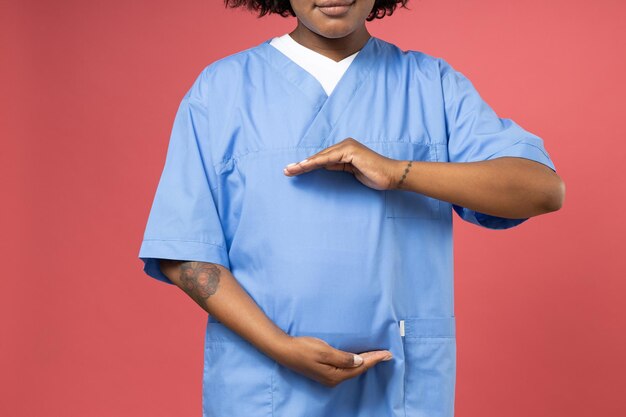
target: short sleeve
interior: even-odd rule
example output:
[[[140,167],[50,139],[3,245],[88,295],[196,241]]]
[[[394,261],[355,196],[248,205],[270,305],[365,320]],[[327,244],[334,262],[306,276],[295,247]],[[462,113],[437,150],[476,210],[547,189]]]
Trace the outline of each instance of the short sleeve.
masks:
[[[138,257],[144,262],[144,272],[155,279],[174,285],[160,270],[158,260],[163,259],[210,262],[219,264],[230,269],[223,230],[216,203],[217,178],[209,154],[209,146],[208,117],[206,107],[188,92],[181,101],[174,120],[163,170],[157,188],[148,218]]]
[[[471,162],[488,160],[500,157],[519,157],[529,159],[544,164],[556,172],[555,166],[545,148],[541,138],[524,129],[511,119],[500,118],[494,111],[481,97],[468,78],[452,67],[444,59],[439,59],[446,118],[448,155],[450,162]],[[504,218],[478,212],[453,204],[453,208],[461,218],[473,224],[492,229],[505,229],[519,225],[529,218],[515,219]]]

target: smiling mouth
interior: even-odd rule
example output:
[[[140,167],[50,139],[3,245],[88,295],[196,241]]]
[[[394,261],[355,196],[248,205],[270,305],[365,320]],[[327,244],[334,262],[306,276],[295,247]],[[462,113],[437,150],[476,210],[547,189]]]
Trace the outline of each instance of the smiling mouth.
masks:
[[[350,9],[354,2],[348,4],[336,3],[331,3],[331,5],[325,6],[317,6],[318,9],[323,13],[328,16],[335,17],[341,16],[347,13]]]

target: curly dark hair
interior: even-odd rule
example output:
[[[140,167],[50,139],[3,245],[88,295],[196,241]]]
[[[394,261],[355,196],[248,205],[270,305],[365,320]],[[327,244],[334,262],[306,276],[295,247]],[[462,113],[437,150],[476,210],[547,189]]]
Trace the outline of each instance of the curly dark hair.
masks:
[[[277,14],[283,17],[291,16],[296,17],[289,0],[224,0],[225,6],[233,8],[244,7],[249,10],[256,11],[259,13],[259,18],[267,14]],[[367,21],[371,21],[375,19],[381,19],[387,15],[391,16],[399,3],[402,8],[409,9],[405,6],[408,0],[376,0],[372,10],[366,19]]]

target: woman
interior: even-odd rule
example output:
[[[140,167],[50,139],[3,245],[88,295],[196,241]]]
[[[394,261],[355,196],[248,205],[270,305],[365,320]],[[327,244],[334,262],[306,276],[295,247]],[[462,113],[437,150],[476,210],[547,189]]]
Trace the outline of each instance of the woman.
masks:
[[[332,417],[453,416],[457,349],[453,301],[452,212],[481,227],[506,230],[532,217],[561,208],[565,190],[541,139],[510,120],[501,118],[483,101],[469,80],[443,60],[417,51],[405,51],[368,33],[365,22],[391,14],[399,1],[349,0],[227,1],[226,5],[297,17],[297,27],[290,33],[213,62],[202,71],[181,102],[174,123],[164,169],[155,196],[139,255],[148,275],[181,288],[210,314],[206,329],[203,386],[203,415],[219,417]]]

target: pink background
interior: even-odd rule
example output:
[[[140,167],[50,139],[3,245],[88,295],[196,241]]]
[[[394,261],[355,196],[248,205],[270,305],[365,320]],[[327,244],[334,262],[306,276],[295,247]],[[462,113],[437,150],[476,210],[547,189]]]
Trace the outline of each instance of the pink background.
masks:
[[[114,0],[104,1],[2,1],[0,16],[1,137],[2,215],[0,219],[4,276],[1,297],[0,416],[200,416],[205,313],[182,291],[144,276],[137,254],[179,101],[201,70],[212,61],[292,30],[297,21],[274,16],[258,19],[249,12],[224,9],[221,1]],[[625,115],[625,2],[618,0],[586,1],[414,0],[390,17],[367,24],[371,33],[399,46],[443,57],[468,77],[495,111],[541,136],[568,189],[563,210],[531,219],[520,227],[506,231],[485,230],[455,218],[456,294],[458,345],[457,416],[574,417],[626,415],[626,350],[624,208]]]

